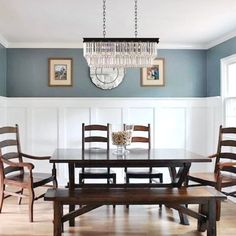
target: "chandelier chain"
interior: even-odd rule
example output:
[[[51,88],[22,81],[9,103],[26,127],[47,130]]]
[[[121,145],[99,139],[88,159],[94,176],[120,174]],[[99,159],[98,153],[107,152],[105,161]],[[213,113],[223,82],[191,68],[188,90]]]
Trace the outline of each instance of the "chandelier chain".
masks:
[[[134,9],[134,14],[135,28],[135,33],[134,31],[135,35],[135,38],[137,38],[138,34],[138,13],[137,0],[134,0],[135,4]]]
[[[106,35],[106,0],[103,0],[103,36],[105,39]]]

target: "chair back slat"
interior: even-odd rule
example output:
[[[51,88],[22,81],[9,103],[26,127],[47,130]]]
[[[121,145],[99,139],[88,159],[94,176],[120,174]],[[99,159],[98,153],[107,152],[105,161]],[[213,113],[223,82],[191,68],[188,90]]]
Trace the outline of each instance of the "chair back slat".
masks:
[[[215,166],[215,173],[218,173],[219,169],[218,163],[226,162],[234,160],[236,160],[236,127],[224,127],[220,126],[219,131],[219,136],[217,153],[218,155],[216,159]],[[234,167],[230,167],[226,166],[228,167],[223,167],[222,171],[229,172],[235,174],[236,172],[236,168]]]
[[[132,142],[136,142],[145,143],[149,143],[149,138],[145,137],[140,137],[136,136],[138,137],[132,137],[131,143]]]
[[[232,167],[226,166],[222,168],[221,171],[229,172],[232,173],[236,174],[236,167]]]
[[[225,159],[236,160],[236,153],[226,152],[221,152],[220,155],[220,159]]]
[[[22,162],[22,158],[20,154],[20,147],[19,134],[18,125],[14,126],[16,127],[5,126],[7,127],[1,127],[0,130],[0,163],[0,172],[4,175],[9,174],[16,171],[21,171],[23,174],[23,168],[11,167],[6,164],[3,163],[3,159],[7,160],[14,159],[14,162]],[[8,137],[10,136],[11,138]]]
[[[84,125],[84,130],[87,131],[107,131],[107,126],[103,125],[86,125],[85,127]]]
[[[225,127],[227,128],[222,128],[221,131],[221,133],[226,134],[231,134],[229,133],[234,134],[236,134],[236,127]]]
[[[15,127],[1,127],[0,130],[0,134],[12,133],[16,133],[17,132],[17,128]]]
[[[222,141],[221,142],[221,147],[225,146],[232,147],[236,147],[236,140],[224,140]]]
[[[0,142],[0,148],[8,147],[12,146],[16,146],[17,144],[17,140],[12,140],[8,139],[10,140],[5,140]]]
[[[152,148],[151,147],[151,139],[150,128],[150,124],[146,125],[148,126],[142,125],[133,125],[133,129],[131,142],[134,143],[147,143],[148,145],[148,149]],[[125,123],[123,126],[123,127],[125,131],[127,126]]]
[[[84,140],[86,142],[108,142],[108,139],[105,137],[95,136],[91,136],[89,137],[85,137]]]
[[[106,149],[109,150],[109,140],[110,130],[110,126],[109,124],[105,125],[101,125],[97,124],[85,125],[83,122],[82,125],[82,150],[86,149],[85,148],[85,143],[106,143]],[[93,132],[101,132],[102,134],[101,136],[97,135],[98,134],[94,135]]]
[[[148,126],[138,125],[134,125],[133,130],[136,131],[149,131],[149,127]]]
[[[19,171],[23,171],[23,168],[21,167],[14,167],[8,166],[4,168],[4,174],[6,175],[13,172]]]

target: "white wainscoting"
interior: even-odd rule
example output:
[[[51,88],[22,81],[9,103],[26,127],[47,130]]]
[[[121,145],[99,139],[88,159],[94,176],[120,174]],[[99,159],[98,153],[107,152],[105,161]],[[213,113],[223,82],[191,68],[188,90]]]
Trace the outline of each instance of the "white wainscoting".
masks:
[[[0,126],[3,126],[6,122],[6,113],[7,99],[5,97],[1,97],[0,95]]]
[[[54,148],[77,148],[81,146],[81,125],[83,122],[88,123],[111,123],[116,129],[121,128],[123,123],[132,124],[145,124],[150,123],[152,128],[152,147],[161,148],[184,148],[203,155],[207,155],[215,152],[216,148],[217,136],[218,128],[221,123],[221,103],[219,97],[209,98],[0,98],[0,110],[1,112],[0,123],[10,125],[19,124],[21,137],[22,149],[26,152],[38,155],[52,155]],[[59,165],[59,177],[60,183],[65,183],[67,175],[67,170],[66,166]],[[36,170],[45,171],[50,171],[49,163],[41,164],[37,164]],[[205,169],[209,169],[211,165],[201,164],[193,165],[193,170]]]

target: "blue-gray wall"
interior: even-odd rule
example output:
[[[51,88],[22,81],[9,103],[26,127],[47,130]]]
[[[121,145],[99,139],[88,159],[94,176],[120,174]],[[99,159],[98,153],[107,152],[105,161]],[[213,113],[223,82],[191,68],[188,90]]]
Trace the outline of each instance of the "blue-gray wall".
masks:
[[[207,95],[206,86],[206,50],[159,50],[159,57],[165,58],[165,87],[140,87],[140,69],[128,69],[124,79],[120,86],[111,90],[103,90],[96,87],[91,81],[89,75],[89,69],[83,55],[82,49],[7,49],[7,96],[12,97],[40,97],[44,96],[51,97],[57,96],[58,97],[204,97]],[[73,58],[73,87],[48,87],[48,57],[69,57]]]
[[[6,48],[4,47],[0,44],[0,96],[6,96]]]
[[[222,43],[208,50],[207,51],[207,95],[208,97],[213,96],[219,96],[220,94],[220,60],[225,57],[229,56],[236,53],[236,37],[233,38]]]

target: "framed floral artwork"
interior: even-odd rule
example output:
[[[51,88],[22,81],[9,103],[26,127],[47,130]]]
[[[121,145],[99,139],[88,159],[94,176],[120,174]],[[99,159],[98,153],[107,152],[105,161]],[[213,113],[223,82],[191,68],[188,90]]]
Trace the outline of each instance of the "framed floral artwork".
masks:
[[[162,58],[157,58],[159,59],[155,59],[153,64],[151,67],[143,68],[141,70],[141,86],[164,86],[165,83],[164,78],[164,59]]]
[[[49,58],[48,61],[49,82],[49,86],[72,86],[72,58]]]

